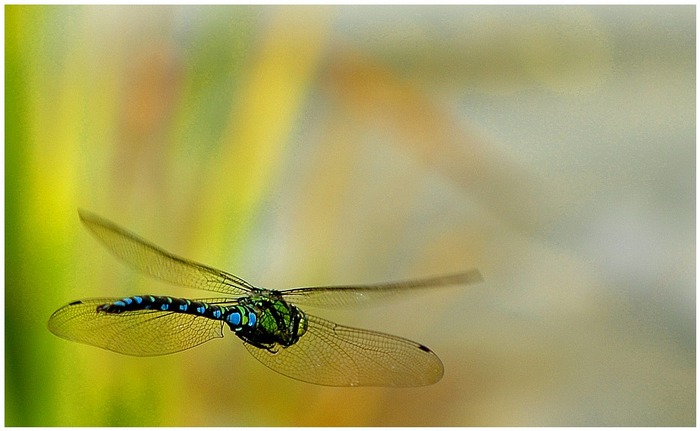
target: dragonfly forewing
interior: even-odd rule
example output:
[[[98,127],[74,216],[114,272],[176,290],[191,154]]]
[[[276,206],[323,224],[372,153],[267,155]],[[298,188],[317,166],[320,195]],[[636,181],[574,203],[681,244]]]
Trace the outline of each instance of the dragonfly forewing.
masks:
[[[231,295],[240,295],[253,293],[259,290],[241,278],[223,271],[194,262],[174,255],[125,230],[111,222],[84,210],[80,210],[79,214],[82,222],[113,254],[137,269],[156,278],[186,287],[195,288]]]
[[[367,305],[386,299],[395,298],[397,294],[409,291],[454,285],[465,285],[480,282],[483,278],[478,270],[470,270],[470,271],[443,276],[413,280],[367,285],[345,286],[309,287],[289,289],[281,291],[282,296],[288,301],[298,305],[313,306],[329,308],[338,308]]]

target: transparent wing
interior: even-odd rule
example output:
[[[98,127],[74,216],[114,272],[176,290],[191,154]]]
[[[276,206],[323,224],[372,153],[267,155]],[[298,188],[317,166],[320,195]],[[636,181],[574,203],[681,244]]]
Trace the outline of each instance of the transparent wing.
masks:
[[[275,353],[245,343],[249,352],[262,363],[273,370],[286,376],[309,383],[330,386],[382,386],[407,387],[428,385],[439,381],[443,374],[443,366],[439,358],[430,349],[413,341],[382,333],[342,326],[307,314],[309,322],[308,330],[298,342],[287,348],[281,348]]]
[[[66,339],[91,345],[124,354],[139,356],[150,356],[168,354],[188,349],[215,338],[223,338],[222,329],[223,322],[192,315],[154,310],[129,311],[118,314],[105,313],[96,311],[99,305],[116,301],[122,298],[99,298],[72,302],[58,310],[49,318],[48,329],[58,336]],[[211,303],[231,303],[230,299],[220,299],[202,300]]]
[[[175,256],[127,231],[107,220],[83,210],[79,210],[80,219],[90,231],[116,256],[142,272],[166,281],[186,287],[202,289],[230,295],[240,295],[258,291],[254,286],[242,279],[232,274]]]
[[[375,301],[392,297],[398,293],[409,290],[431,288],[452,285],[464,285],[479,282],[483,280],[479,270],[471,270],[466,272],[437,277],[397,282],[369,285],[326,287],[309,287],[284,290],[281,293],[286,300],[297,305],[303,305],[335,308],[368,304]]]

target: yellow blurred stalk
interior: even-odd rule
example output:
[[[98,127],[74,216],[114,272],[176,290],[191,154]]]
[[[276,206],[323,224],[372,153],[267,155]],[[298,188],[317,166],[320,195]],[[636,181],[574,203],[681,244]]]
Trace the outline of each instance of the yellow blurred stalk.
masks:
[[[231,115],[222,138],[221,153],[217,158],[219,168],[209,170],[210,177],[203,182],[209,186],[203,189],[195,206],[205,208],[227,194],[228,189],[235,187],[239,192],[234,199],[219,203],[219,207],[227,210],[213,212],[201,211],[194,226],[207,226],[207,234],[198,236],[196,241],[205,241],[209,238],[240,237],[242,229],[255,211],[260,200],[267,192],[267,186],[282,160],[287,139],[314,75],[319,59],[324,47],[331,14],[331,8],[313,7],[279,7],[273,14],[262,38],[258,56],[247,71],[242,73],[244,83],[232,106]]]

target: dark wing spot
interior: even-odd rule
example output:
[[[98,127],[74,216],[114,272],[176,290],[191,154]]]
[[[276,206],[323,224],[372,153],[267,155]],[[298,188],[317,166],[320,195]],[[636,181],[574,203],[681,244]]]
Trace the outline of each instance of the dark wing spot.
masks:
[[[429,349],[429,348],[423,345],[419,345],[419,349],[429,353],[433,352]]]
[[[82,304],[82,301],[81,300],[77,300],[77,301],[72,302],[67,305],[72,306]]]

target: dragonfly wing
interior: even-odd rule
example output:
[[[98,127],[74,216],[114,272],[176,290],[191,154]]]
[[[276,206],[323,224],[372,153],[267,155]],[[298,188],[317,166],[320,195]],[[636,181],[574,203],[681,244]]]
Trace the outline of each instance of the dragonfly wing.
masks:
[[[186,287],[197,288],[225,294],[238,295],[247,294],[257,290],[254,286],[239,277],[174,255],[125,230],[113,223],[98,216],[83,210],[78,210],[81,220],[90,231],[116,256],[142,272],[166,281]]]
[[[281,292],[285,300],[298,305],[317,306],[331,308],[338,308],[350,306],[357,306],[392,297],[399,293],[409,290],[431,288],[452,285],[464,285],[479,282],[483,280],[479,270],[472,270],[466,272],[437,277],[397,282],[369,285],[326,287],[309,287],[284,290]]]
[[[49,330],[60,337],[124,354],[138,356],[152,356],[172,353],[188,349],[215,338],[223,337],[222,328],[223,322],[193,315],[155,310],[128,311],[117,314],[97,312],[97,306],[113,302],[121,298],[103,298],[78,301],[69,304],[56,311],[50,318],[48,324]],[[217,299],[220,304],[225,299]]]
[[[306,314],[309,324],[307,332],[294,344],[286,348],[280,347],[276,353],[247,344],[244,345],[254,357],[271,369],[286,376],[309,383],[330,386],[383,386],[406,387],[429,385],[440,380],[443,374],[443,366],[439,358],[427,347],[406,339],[378,332],[342,326],[326,320]]]

